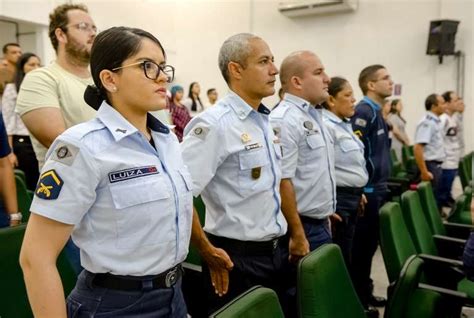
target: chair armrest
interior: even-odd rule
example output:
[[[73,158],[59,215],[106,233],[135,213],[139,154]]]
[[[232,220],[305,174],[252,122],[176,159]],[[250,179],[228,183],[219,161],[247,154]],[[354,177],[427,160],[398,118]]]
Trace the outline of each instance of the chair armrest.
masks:
[[[474,226],[472,225],[459,223],[443,222],[448,236],[462,239],[466,239],[470,236],[470,232],[474,230]]]
[[[418,288],[437,292],[438,293],[452,301],[456,301],[459,306],[464,305],[473,306],[474,304],[474,299],[467,297],[469,296],[465,293],[441,287],[423,283],[419,283]]]
[[[461,259],[463,254],[465,243],[466,245],[466,240],[451,237],[440,235],[432,235],[435,242],[436,248],[437,246],[439,256],[456,259]]]

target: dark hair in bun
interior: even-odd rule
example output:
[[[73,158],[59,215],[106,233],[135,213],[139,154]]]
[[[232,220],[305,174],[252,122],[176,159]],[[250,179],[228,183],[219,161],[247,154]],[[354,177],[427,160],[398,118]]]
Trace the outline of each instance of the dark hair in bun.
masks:
[[[90,65],[92,76],[95,86],[88,85],[84,94],[84,100],[92,107],[97,110],[104,100],[110,104],[106,90],[103,86],[99,76],[102,70],[111,70],[121,66],[124,61],[138,52],[141,46],[142,41],[145,37],[156,43],[161,49],[164,57],[166,58],[166,54],[159,40],[150,33],[141,29],[125,27],[113,27],[98,34],[94,41],[91,51]]]

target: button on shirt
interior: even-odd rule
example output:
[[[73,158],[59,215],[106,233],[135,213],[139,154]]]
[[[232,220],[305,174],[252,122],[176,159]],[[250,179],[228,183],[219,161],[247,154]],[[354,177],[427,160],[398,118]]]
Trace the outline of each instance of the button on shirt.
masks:
[[[282,177],[291,179],[294,187],[298,210],[301,215],[319,219],[326,217],[334,213],[336,209],[336,185],[334,165],[334,148],[333,141],[322,121],[321,110],[316,109],[303,99],[287,93],[277,109],[271,113],[271,122],[274,130],[281,141],[283,153],[282,166]]]
[[[335,150],[335,167],[336,183],[338,187],[363,187],[367,184],[368,178],[368,174],[366,168],[366,162],[364,156],[364,145],[357,136],[353,133],[351,123],[347,120],[343,120],[330,111],[323,109],[323,121],[334,142]]]
[[[462,148],[459,137],[460,131],[460,126],[455,114],[451,115],[444,113],[439,118],[441,121],[441,125],[443,128],[443,143],[445,151],[446,157],[442,165],[442,169],[458,169],[459,162],[461,158],[461,152]]]
[[[444,161],[446,157],[443,142],[443,128],[441,124],[441,121],[438,116],[431,112],[427,112],[426,114],[418,124],[416,128],[415,139],[415,144],[424,144],[424,161]]]
[[[156,150],[143,135],[113,108],[104,102],[97,113],[97,118],[69,129],[57,138],[48,153],[31,208],[32,212],[63,223],[75,225],[72,237],[81,250],[81,265],[92,273],[109,272],[113,274],[138,276],[159,274],[183,261],[187,254],[190,236],[192,215],[192,180],[182,159],[179,144],[176,137],[166,126],[148,114],[148,123]]]
[[[195,196],[201,194],[206,207],[205,231],[214,235],[245,241],[267,241],[286,234],[287,224],[280,208],[281,203],[279,191],[281,176],[280,166],[281,148],[270,126],[268,118],[269,110],[261,104],[257,112],[232,91],[212,107],[191,120],[185,130],[185,137],[182,143],[183,157],[193,178],[193,192]]]

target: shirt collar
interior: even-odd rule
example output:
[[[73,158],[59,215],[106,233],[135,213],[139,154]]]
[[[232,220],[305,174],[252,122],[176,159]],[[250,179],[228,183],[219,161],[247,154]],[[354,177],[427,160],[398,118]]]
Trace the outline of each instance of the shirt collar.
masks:
[[[97,117],[108,129],[114,137],[115,140],[118,141],[138,131],[138,129],[134,126],[127,120],[116,110],[106,102],[104,101],[101,105],[97,113]],[[147,116],[147,125],[151,130],[159,133],[168,134],[170,129],[152,115],[148,113]]]
[[[427,116],[432,117],[436,122],[440,122],[440,118],[435,114],[431,111],[428,111],[427,114]]]
[[[323,116],[327,117],[329,120],[337,124],[339,124],[345,121],[340,118],[332,112],[326,109],[323,109],[322,114],[323,112]]]
[[[295,105],[305,112],[309,112],[310,106],[311,106],[309,102],[302,98],[289,93],[285,93],[284,97],[284,101],[288,102]]]
[[[379,110],[381,109],[380,105],[368,97],[366,96],[364,96],[363,100],[374,108],[376,109],[374,110]]]
[[[249,105],[238,95],[235,92],[231,91],[227,97],[231,102],[229,104],[234,111],[241,120],[245,119],[254,109]],[[257,111],[265,115],[269,115],[270,114],[270,110],[261,103],[259,106]]]

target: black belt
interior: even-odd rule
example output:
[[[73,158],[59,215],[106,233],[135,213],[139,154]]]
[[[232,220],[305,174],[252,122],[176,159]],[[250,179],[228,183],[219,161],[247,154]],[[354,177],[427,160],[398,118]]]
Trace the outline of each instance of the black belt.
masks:
[[[256,256],[273,255],[277,247],[279,242],[279,237],[269,241],[242,241],[213,235],[209,233],[206,233],[208,237],[212,244],[225,250],[235,254],[242,255]]]
[[[27,143],[31,143],[30,137],[25,135],[12,135],[12,140],[18,142],[22,143],[26,142]]]
[[[443,162],[444,161],[430,160],[425,161],[428,163],[435,163],[433,164],[441,165]]]
[[[328,219],[327,217],[326,217],[322,219],[313,218],[305,216],[300,215],[300,218],[303,223],[307,223],[315,225],[321,225],[326,223]]]
[[[107,273],[102,273],[96,274],[86,271],[87,274],[93,276],[92,280],[92,284],[96,286],[118,290],[123,290],[127,291],[149,289],[169,288],[175,284],[182,276],[182,270],[181,265],[178,265],[156,276],[147,276],[143,277],[129,276],[120,276]]]
[[[341,193],[357,195],[362,195],[364,191],[364,188],[362,187],[337,187],[336,190],[337,193]]]

